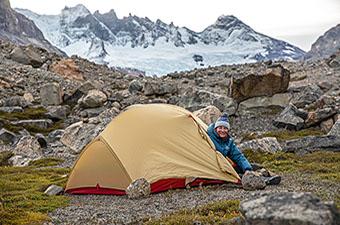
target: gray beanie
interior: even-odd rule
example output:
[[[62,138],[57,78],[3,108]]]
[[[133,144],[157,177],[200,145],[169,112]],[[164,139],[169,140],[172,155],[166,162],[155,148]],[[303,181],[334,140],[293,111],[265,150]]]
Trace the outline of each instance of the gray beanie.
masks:
[[[229,131],[230,130],[230,126],[229,121],[228,114],[224,113],[221,117],[219,117],[215,123],[214,129],[215,129],[220,126],[226,127]]]

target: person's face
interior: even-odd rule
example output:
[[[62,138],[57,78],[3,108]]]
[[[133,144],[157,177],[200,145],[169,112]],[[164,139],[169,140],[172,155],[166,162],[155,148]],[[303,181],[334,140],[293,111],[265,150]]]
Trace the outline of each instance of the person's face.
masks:
[[[216,129],[216,133],[218,134],[220,138],[224,139],[227,138],[228,134],[228,129],[226,127],[222,126],[218,126]]]

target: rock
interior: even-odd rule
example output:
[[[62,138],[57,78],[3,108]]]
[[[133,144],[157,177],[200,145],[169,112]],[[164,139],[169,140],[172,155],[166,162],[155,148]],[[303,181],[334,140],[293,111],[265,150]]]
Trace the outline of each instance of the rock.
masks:
[[[62,194],[64,190],[62,187],[55,185],[50,185],[44,192],[44,194],[49,195],[49,196]]]
[[[60,105],[58,106],[50,106],[46,107],[46,109],[48,112],[46,114],[48,117],[49,118],[53,120],[63,120],[67,118],[67,117],[70,113],[70,107],[67,105]]]
[[[52,64],[49,69],[49,70],[58,74],[67,79],[74,80],[84,80],[83,74],[82,73],[77,65],[74,61],[75,60],[68,58],[70,59],[62,59],[59,61],[52,63]]]
[[[265,188],[266,186],[264,179],[263,179],[257,174],[253,171],[247,171],[242,177],[242,185],[244,190],[250,190],[248,191],[257,190],[261,190]]]
[[[8,161],[10,165],[19,167],[28,166],[29,162],[32,161],[32,160],[24,156],[19,155],[15,155],[11,157]]]
[[[339,136],[340,136],[340,116],[332,127],[329,133],[328,134],[328,135]]]
[[[98,135],[101,130],[101,129],[94,124],[90,123],[85,123],[81,121],[76,123],[75,123],[66,128],[60,140],[64,145],[70,148],[77,154],[81,152],[84,147]]]
[[[131,94],[133,94],[139,92],[143,90],[143,84],[138,80],[132,80],[129,84],[128,89]]]
[[[339,49],[337,53],[332,55],[329,60],[328,63],[329,66],[333,68],[340,68],[340,52]]]
[[[53,131],[48,134],[48,139],[51,141],[49,142],[54,142],[60,140],[60,139],[64,133],[64,130],[58,129],[59,130],[55,130]]]
[[[40,88],[40,92],[41,104],[44,105],[59,105],[62,103],[62,99],[63,93],[62,89],[60,85],[56,83],[49,83],[44,85]]]
[[[261,97],[254,97],[246,100],[239,103],[238,112],[239,114],[244,115],[250,113],[248,112],[253,110],[252,109],[264,108],[273,107],[278,107],[283,108],[287,107],[292,96],[290,93],[279,93],[281,94],[276,94],[270,97],[265,97],[267,96]]]
[[[9,143],[14,144],[17,140],[17,136],[13,133],[3,128],[0,131],[0,141],[1,141],[6,144],[7,143]]]
[[[277,93],[281,93],[286,91],[288,87],[290,78],[290,72],[284,68],[280,65],[271,68],[265,71],[264,74],[257,75],[253,74],[250,74],[246,76],[240,77],[232,77],[229,90],[230,90],[230,97],[231,97],[238,102],[245,100],[252,97],[263,96],[272,96]]]
[[[266,138],[259,139],[255,139],[250,141],[244,142],[239,145],[239,149],[242,151],[247,150],[245,149],[250,149],[254,151],[264,152],[273,153],[280,151],[282,151],[281,145],[279,143],[275,137],[264,137]]]
[[[27,102],[31,104],[34,100],[34,98],[32,94],[30,93],[25,93],[23,96],[23,97],[25,100]]]
[[[52,120],[48,119],[39,119],[35,120],[23,120],[15,121],[11,122],[12,125],[25,127],[26,126],[37,127],[35,128],[45,129],[49,128],[53,123]]]
[[[323,92],[320,88],[320,87],[314,84],[313,85],[309,85],[301,87],[298,91],[300,91],[296,94],[294,94],[293,99],[292,97],[291,103],[295,105],[295,106],[299,108],[303,108],[308,105],[316,101],[322,96]]]
[[[151,192],[151,187],[149,182],[144,178],[141,178],[134,181],[127,187],[126,192],[128,196],[128,198],[133,199],[135,199],[149,196]]]
[[[11,113],[19,112],[23,112],[23,108],[19,106],[15,106],[11,107],[0,107],[0,112]]]
[[[84,109],[84,110],[80,112],[80,116],[84,118],[87,117],[93,117],[97,116],[105,110],[107,109],[104,107],[100,107],[98,108],[94,108]]]
[[[149,96],[153,95],[158,96],[167,95],[165,94],[170,94],[172,95],[178,93],[178,89],[177,85],[162,82],[162,83],[151,81],[150,80],[145,83],[143,88],[144,92],[144,95]]]
[[[25,108],[29,106],[30,105],[31,105],[30,103],[26,101],[26,99],[22,96],[11,96],[13,97],[6,98],[4,101],[4,102],[3,106],[8,107],[18,107]]]
[[[309,112],[308,115],[307,120],[306,118],[305,125],[306,127],[310,127],[317,124],[321,123],[324,120],[333,117],[337,112],[335,109],[331,108],[325,108],[321,109],[317,109],[317,110],[313,112]]]
[[[221,112],[224,112],[228,114],[229,115],[235,115],[237,110],[238,106],[237,102],[235,101],[231,98],[224,96],[216,96],[212,101],[212,105],[216,106]]]
[[[209,91],[201,90],[195,90],[189,89],[183,94],[179,100],[179,105],[183,107],[188,109],[190,111],[195,111],[213,104],[211,103],[215,100],[223,96],[216,94]],[[221,104],[217,104],[217,102],[215,102],[219,107],[224,108],[220,106],[222,105]],[[227,102],[224,104],[229,105]]]
[[[70,95],[65,95],[64,98],[64,102],[68,104],[72,104],[77,103],[80,98],[85,95],[91,90],[97,89],[99,88],[96,82],[91,81],[87,81],[81,85]]]
[[[307,112],[298,109],[292,104],[291,104],[285,108],[280,114],[277,118],[274,119],[273,124],[275,126],[279,128],[283,128],[291,130],[301,130],[304,126],[304,119],[307,118]]]
[[[325,135],[327,136],[309,136],[297,139],[289,140],[282,143],[282,149],[287,152],[294,152],[305,151],[310,152],[316,150],[338,151],[340,151],[340,140],[339,136],[331,136]]]
[[[107,96],[102,92],[98,90],[90,90],[87,94],[87,95],[79,99],[78,102],[82,108],[94,108],[103,106],[103,105],[107,100]]]
[[[193,112],[194,115],[198,117],[204,122],[208,125],[216,121],[222,114],[218,108],[210,105],[204,108]]]
[[[19,46],[14,48],[10,54],[10,58],[14,61],[27,65],[30,65],[35,68],[38,68],[42,66],[44,62],[36,48],[35,48],[31,45],[27,46]]]
[[[320,125],[321,129],[324,133],[328,133],[332,128],[334,123],[333,124],[333,119],[332,118],[322,121]],[[337,136],[340,136],[340,132],[339,135]]]
[[[44,135],[39,133],[38,133],[34,136],[36,137],[39,144],[41,148],[47,148],[47,141]]]
[[[330,205],[326,205],[317,197],[309,193],[285,192],[280,193],[265,193],[260,196],[245,200],[240,203],[240,212],[244,219],[246,224],[260,224],[283,225],[289,224],[332,225],[338,224],[339,215],[334,204]]]

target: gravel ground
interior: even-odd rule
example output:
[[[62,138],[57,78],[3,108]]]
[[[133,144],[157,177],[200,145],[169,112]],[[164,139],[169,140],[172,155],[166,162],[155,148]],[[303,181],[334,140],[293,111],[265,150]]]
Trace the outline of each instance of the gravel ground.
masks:
[[[184,208],[192,208],[216,201],[230,199],[238,199],[242,200],[248,197],[266,192],[300,191],[317,193],[327,200],[333,200],[339,196],[340,184],[336,183],[327,183],[318,181],[314,181],[305,174],[290,174],[284,176],[280,185],[274,186],[267,186],[265,190],[259,191],[245,191],[238,186],[225,184],[226,185],[216,185],[198,188],[172,190],[161,193],[153,194],[148,197],[143,199],[131,200],[124,196],[98,195],[72,195],[70,206],[58,209],[49,215],[52,220],[50,224],[71,224],[75,225],[80,224],[141,224],[143,219],[153,217],[157,218]]]

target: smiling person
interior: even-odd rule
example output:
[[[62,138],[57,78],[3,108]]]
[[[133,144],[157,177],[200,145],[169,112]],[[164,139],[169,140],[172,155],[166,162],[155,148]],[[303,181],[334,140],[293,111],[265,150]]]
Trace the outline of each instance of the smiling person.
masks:
[[[241,177],[248,171],[252,171],[253,169],[251,165],[247,159],[244,155],[238,148],[229,134],[230,129],[230,125],[228,116],[225,112],[221,117],[218,118],[216,122],[209,125],[207,132],[209,136],[213,142],[217,151],[218,151],[225,157],[227,157],[232,160],[235,165],[233,165],[235,170]],[[276,185],[280,183],[281,177],[277,175],[265,175],[258,173],[267,185]],[[272,174],[268,170],[266,174]]]
[[[209,136],[213,142],[217,151],[219,151],[223,156],[227,157],[233,161],[237,165],[233,167],[240,175],[244,174],[248,170],[253,170],[251,165],[244,155],[243,155],[234,142],[231,136],[229,135],[230,127],[229,119],[227,114],[223,114],[215,123],[210,124],[207,131]]]

